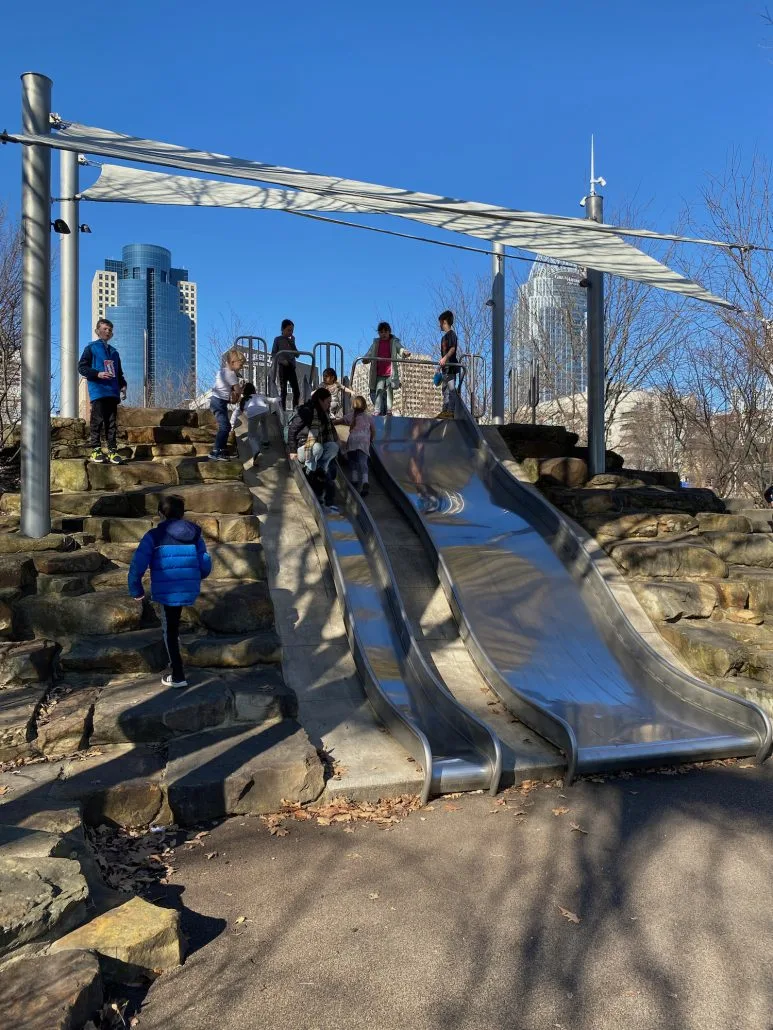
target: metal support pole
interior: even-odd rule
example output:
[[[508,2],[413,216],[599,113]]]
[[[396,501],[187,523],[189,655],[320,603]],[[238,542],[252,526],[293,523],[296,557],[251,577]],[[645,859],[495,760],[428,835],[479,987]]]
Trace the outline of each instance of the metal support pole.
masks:
[[[586,274],[587,286],[587,349],[589,470],[591,477],[605,472],[605,338],[604,315],[604,273],[588,268]],[[586,218],[603,223],[603,196],[594,192],[586,198]]]
[[[23,253],[21,388],[21,510],[20,531],[23,535],[38,538],[50,533],[50,410],[51,406],[50,253],[51,190],[50,185],[50,148],[39,145],[22,147],[22,229]],[[24,133],[45,134],[50,133],[50,119],[52,80],[38,73],[22,74],[22,125]]]
[[[77,199],[62,199],[60,206],[60,215],[70,228],[70,233],[60,235],[60,286],[61,332],[60,349],[61,397],[60,410],[63,417],[74,418],[78,416],[78,378],[77,367],[79,354],[78,345],[79,303],[79,203]],[[62,198],[75,198],[79,190],[79,172],[78,155],[75,151],[60,151],[60,186]]]
[[[492,413],[493,424],[503,424],[504,420],[505,338],[505,284],[504,261],[504,244],[494,242],[492,256]]]

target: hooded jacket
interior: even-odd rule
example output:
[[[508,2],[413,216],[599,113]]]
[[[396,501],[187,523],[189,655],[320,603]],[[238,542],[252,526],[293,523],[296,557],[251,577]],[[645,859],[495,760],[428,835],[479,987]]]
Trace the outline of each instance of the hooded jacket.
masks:
[[[193,604],[200,593],[201,581],[211,573],[212,565],[202,534],[201,527],[182,519],[167,519],[145,534],[139,544],[131,563],[128,576],[128,587],[130,595],[136,598],[144,597],[142,579],[149,566],[151,574],[151,596],[154,601],[169,606],[183,606]]]
[[[121,389],[126,388],[127,384],[123,371],[120,356],[117,350],[109,344],[97,339],[86,346],[80,358],[78,368],[79,374],[88,381],[89,398],[92,402],[105,397],[112,397],[119,398]],[[112,362],[114,377],[106,380],[99,379],[99,373],[106,370],[106,362]]]
[[[395,390],[400,388],[400,381],[399,366],[395,359],[405,357],[408,352],[403,346],[399,338],[393,335],[390,338],[390,359],[392,363],[392,370],[390,380],[392,386]],[[376,337],[366,355],[366,359],[369,364],[369,390],[372,394],[376,391],[377,381],[378,357],[380,338]]]
[[[310,432],[317,443],[335,442],[337,438],[334,428],[328,414],[321,409],[316,408],[312,401],[299,406],[288,427],[288,448],[290,453],[294,453],[307,442]]]

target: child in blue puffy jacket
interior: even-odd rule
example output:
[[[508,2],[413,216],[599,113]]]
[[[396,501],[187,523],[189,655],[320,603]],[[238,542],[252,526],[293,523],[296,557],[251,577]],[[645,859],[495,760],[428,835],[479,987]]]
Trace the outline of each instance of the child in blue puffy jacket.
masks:
[[[171,675],[162,676],[162,686],[177,688],[187,687],[180,649],[179,630],[182,607],[194,604],[200,592],[201,581],[211,573],[212,565],[200,527],[184,519],[184,501],[180,496],[171,495],[161,500],[158,510],[164,521],[144,535],[133,557],[128,574],[129,595],[144,602],[145,597],[142,580],[146,570],[150,567],[152,600],[162,605],[162,623],[164,640],[171,665]]]

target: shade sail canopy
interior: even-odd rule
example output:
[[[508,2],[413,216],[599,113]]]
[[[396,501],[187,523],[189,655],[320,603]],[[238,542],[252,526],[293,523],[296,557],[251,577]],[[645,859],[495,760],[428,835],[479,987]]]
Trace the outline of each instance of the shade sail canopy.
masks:
[[[733,306],[621,239],[613,226],[601,225],[588,220],[540,214],[391,187],[310,173],[119,134],[111,131],[73,123],[51,136],[17,135],[10,137],[20,142],[37,143],[125,160],[282,185],[299,192],[260,189],[108,165],[98,183],[83,194],[84,198],[114,201],[297,210],[342,211],[393,215],[609,273],[727,308]],[[658,236],[642,230],[639,235]]]

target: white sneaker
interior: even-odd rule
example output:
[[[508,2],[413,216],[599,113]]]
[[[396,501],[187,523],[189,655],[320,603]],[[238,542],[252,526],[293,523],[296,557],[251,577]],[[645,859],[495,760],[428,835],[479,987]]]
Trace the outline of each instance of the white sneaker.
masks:
[[[340,513],[339,507],[335,505],[326,505],[328,506],[323,505],[323,511],[328,514],[336,514]]]
[[[163,687],[170,687],[174,689],[180,689],[188,686],[188,682],[184,679],[181,681],[174,681],[171,674],[163,675],[161,682]]]

